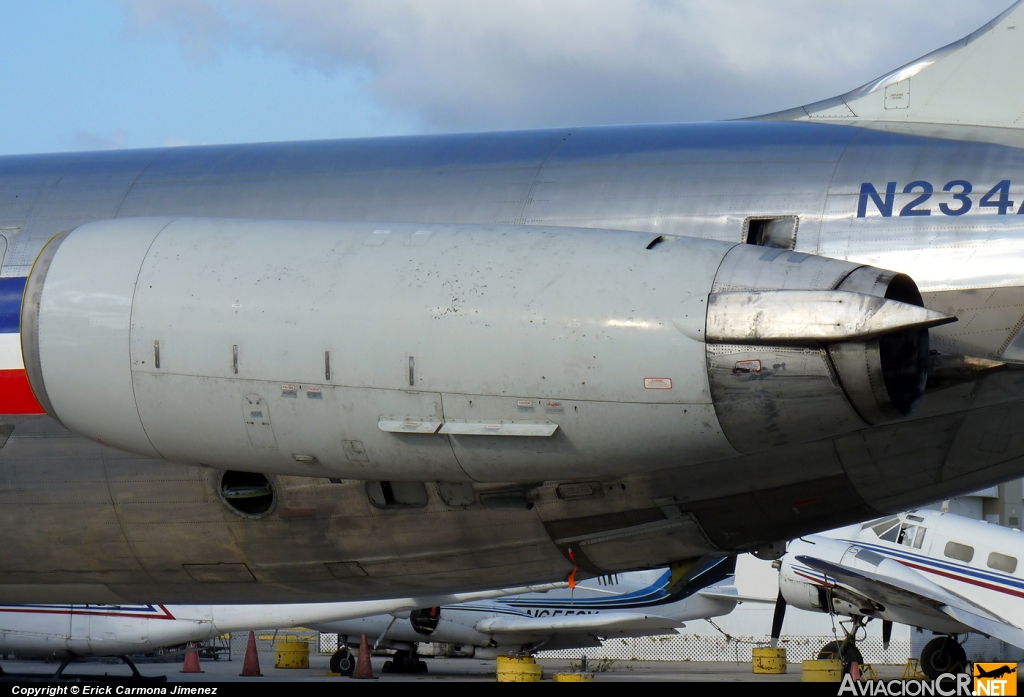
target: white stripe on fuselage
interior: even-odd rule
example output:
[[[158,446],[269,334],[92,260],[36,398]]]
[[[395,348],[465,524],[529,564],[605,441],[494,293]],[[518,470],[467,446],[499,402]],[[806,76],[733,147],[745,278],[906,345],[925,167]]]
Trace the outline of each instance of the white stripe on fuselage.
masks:
[[[20,342],[20,334],[16,333],[0,333],[0,370],[23,370],[24,366]]]

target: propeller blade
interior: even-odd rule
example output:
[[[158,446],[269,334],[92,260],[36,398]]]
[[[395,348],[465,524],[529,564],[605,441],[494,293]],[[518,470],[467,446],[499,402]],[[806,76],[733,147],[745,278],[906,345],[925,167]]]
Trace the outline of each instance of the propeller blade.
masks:
[[[882,625],[882,640],[883,650],[888,650],[891,638],[893,626],[893,622],[889,620],[883,620]]]
[[[780,637],[787,607],[787,603],[780,589],[775,606],[771,632],[771,647],[776,648]]]

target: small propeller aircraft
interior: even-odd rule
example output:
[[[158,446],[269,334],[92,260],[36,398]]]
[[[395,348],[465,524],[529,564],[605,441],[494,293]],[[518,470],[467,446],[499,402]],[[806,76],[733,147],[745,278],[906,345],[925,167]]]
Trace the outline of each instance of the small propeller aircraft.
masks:
[[[959,637],[969,633],[985,634],[1024,649],[1024,569],[1018,562],[1024,555],[1024,536],[1020,531],[944,512],[923,510],[886,517],[819,535],[808,536],[792,541],[784,558],[775,562],[779,569],[779,592],[771,634],[773,647],[779,639],[787,605],[852,618],[844,624],[845,640],[825,645],[821,653],[839,656],[845,663],[863,660],[856,646],[857,631],[873,618],[882,621],[883,645],[888,645],[894,621],[932,631],[938,636],[927,643],[920,657],[922,670],[930,677],[966,668],[967,657]]]
[[[454,644],[473,651],[475,657],[491,657],[504,653],[556,649],[598,647],[605,638],[670,634],[690,621],[729,614],[740,602],[753,599],[738,595],[733,580],[735,556],[709,560],[685,581],[668,568],[597,577],[580,583],[573,589],[560,589],[374,616],[314,625],[319,631],[339,634],[339,648],[331,660],[332,671],[350,675],[355,663],[348,645],[358,645],[361,634],[377,638],[374,646],[397,649],[385,672],[426,672],[426,664],[417,656],[416,643],[427,641]]]
[[[76,659],[89,656],[117,656],[130,668],[134,679],[144,679],[128,655],[213,638],[229,632],[292,627],[390,612],[399,613],[439,603],[478,601],[501,596],[546,591],[566,584],[556,583],[478,592],[352,602],[264,605],[0,605],[0,654],[55,656],[64,660],[53,677],[60,680],[66,667]]]

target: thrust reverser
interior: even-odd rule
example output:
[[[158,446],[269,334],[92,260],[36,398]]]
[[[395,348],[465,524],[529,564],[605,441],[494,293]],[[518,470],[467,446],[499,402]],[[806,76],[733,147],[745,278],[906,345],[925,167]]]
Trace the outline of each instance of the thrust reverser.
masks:
[[[40,254],[27,284],[22,320],[23,349],[29,380],[41,405],[68,428],[116,447],[167,460],[243,470],[357,479],[421,481],[530,481],[617,476],[707,461],[840,434],[910,414],[927,381],[928,328],[954,319],[925,309],[912,279],[880,269],[778,249],[630,232],[519,226],[459,226],[196,219],[139,218],[89,223],[52,240]]]

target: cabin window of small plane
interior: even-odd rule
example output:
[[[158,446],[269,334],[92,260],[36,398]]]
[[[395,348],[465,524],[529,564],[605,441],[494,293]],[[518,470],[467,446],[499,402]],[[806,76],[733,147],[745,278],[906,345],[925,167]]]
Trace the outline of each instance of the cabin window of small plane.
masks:
[[[920,526],[907,523],[902,523],[897,539],[898,543],[908,547],[918,548],[922,547],[926,530]]]
[[[1013,574],[1017,566],[1017,558],[1012,556],[1006,555],[997,552],[993,552],[988,555],[987,563],[988,567],[997,570]]]
[[[971,546],[951,541],[945,544],[944,553],[946,557],[969,563],[973,558],[975,550]]]
[[[878,521],[874,521],[870,524],[874,533],[881,539],[891,542],[896,542],[901,529],[900,519],[896,517],[892,517]]]

